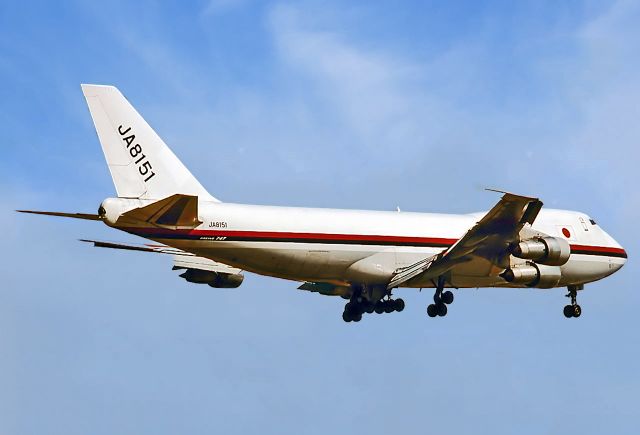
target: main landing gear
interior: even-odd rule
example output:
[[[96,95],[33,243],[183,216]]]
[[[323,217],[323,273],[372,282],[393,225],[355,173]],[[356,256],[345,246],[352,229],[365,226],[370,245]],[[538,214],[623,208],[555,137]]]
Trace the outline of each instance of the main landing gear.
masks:
[[[576,298],[577,300],[577,291],[582,289],[585,287],[582,285],[575,285],[573,286],[568,286],[569,293],[565,296],[571,298],[571,304],[565,306],[563,310],[565,317],[569,318],[576,317],[580,317],[581,313],[581,307],[577,303]]]
[[[396,312],[400,312],[404,310],[405,304],[403,299],[383,299],[376,302],[371,302],[362,298],[352,298],[346,305],[342,317],[345,322],[359,322],[362,318],[362,316],[365,312],[370,314],[374,312],[378,314]]]
[[[438,280],[436,290],[434,296],[434,304],[430,304],[427,308],[427,313],[429,317],[434,317],[439,316],[443,317],[446,315],[448,310],[447,305],[451,304],[454,300],[454,296],[452,292],[448,290],[443,292],[445,282],[443,277],[439,277]]]

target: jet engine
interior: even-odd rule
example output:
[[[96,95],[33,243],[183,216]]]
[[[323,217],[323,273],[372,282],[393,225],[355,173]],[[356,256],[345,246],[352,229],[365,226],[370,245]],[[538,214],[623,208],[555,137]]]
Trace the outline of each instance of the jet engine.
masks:
[[[207,284],[212,287],[217,288],[237,288],[242,284],[244,277],[242,274],[233,274],[197,269],[188,269],[183,273],[179,275],[179,276],[192,283]]]
[[[524,241],[519,243],[512,248],[512,254],[518,258],[534,260],[537,263],[552,266],[560,266],[565,264],[569,259],[571,252],[569,243],[564,239],[553,237],[542,237]]]
[[[529,287],[546,288],[552,288],[556,286],[562,277],[560,267],[556,266],[551,266],[530,262],[525,265],[515,266],[506,270],[500,276],[508,282],[515,284],[521,284]]]

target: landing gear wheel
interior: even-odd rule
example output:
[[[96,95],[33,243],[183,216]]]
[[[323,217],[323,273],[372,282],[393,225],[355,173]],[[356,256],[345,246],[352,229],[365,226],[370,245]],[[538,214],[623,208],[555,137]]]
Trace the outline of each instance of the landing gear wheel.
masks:
[[[399,298],[394,301],[394,307],[395,311],[399,312],[403,311],[405,307],[405,303],[404,300]]]
[[[354,313],[352,317],[352,321],[357,322],[359,322],[362,318],[362,313],[358,312],[356,313]]]
[[[386,313],[390,313],[394,311],[394,305],[392,301],[390,300],[384,302],[384,312]]]
[[[434,303],[427,307],[427,314],[431,317],[441,316],[442,317],[446,315],[448,310],[447,305],[452,303],[454,299],[454,294],[450,291],[443,291],[445,284],[445,280],[444,276],[439,276],[437,280],[435,293],[433,297]]]
[[[452,303],[454,299],[454,296],[452,292],[450,291],[446,291],[442,293],[441,298],[442,302],[443,302],[448,305]]]
[[[343,313],[342,317],[345,322],[351,322],[352,320],[352,319],[348,311],[346,309]]]
[[[377,314],[381,314],[385,312],[383,304],[380,302],[379,302],[375,305],[374,310]]]
[[[375,305],[371,303],[367,303],[364,311],[369,314],[373,313],[375,308]]]
[[[570,298],[571,302],[570,305],[565,306],[563,312],[565,317],[569,318],[573,317],[577,318],[581,316],[581,307],[577,303],[577,291],[581,290],[585,287],[582,285],[572,285],[568,287],[569,293],[565,296]]]
[[[427,313],[429,317],[436,317],[438,314],[438,310],[435,304],[429,304],[427,308]]]
[[[573,306],[573,317],[577,317],[576,318],[580,317],[581,313],[581,309],[580,305],[577,305],[577,304]]]
[[[566,305],[563,310],[564,315],[566,318],[570,318],[574,316],[574,307],[571,305]]]

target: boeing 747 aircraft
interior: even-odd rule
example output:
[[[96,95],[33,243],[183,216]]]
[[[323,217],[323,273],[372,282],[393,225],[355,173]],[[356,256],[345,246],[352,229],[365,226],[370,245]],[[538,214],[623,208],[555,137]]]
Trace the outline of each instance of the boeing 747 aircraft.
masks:
[[[611,275],[625,264],[627,255],[624,249],[586,214],[574,211],[543,209],[543,203],[537,198],[503,192],[500,201],[488,212],[462,215],[279,207],[223,203],[211,195],[196,179],[118,90],[113,86],[81,85],[117,192],[117,197],[105,199],[95,214],[19,210],[23,212],[101,221],[109,226],[154,241],[148,244],[134,245],[84,240],[100,247],[160,253],[173,255],[174,269],[183,271],[180,276],[190,282],[205,284],[218,288],[236,288],[243,282],[242,270],[300,282],[299,289],[343,298],[348,301],[344,307],[343,318],[345,322],[359,322],[364,313],[388,313],[404,310],[404,301],[393,296],[398,288],[434,288],[434,296],[426,311],[430,317],[445,316],[454,298],[451,289],[487,287],[535,288],[542,289],[567,287],[570,303],[563,308],[567,318],[581,316],[581,308],[576,301],[577,293],[586,284]]]

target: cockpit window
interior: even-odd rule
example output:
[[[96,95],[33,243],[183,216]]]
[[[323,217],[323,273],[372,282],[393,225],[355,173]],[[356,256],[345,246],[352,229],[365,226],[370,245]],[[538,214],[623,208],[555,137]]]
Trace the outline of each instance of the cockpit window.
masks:
[[[590,219],[589,220],[592,225],[597,225],[595,221],[596,220]]]

